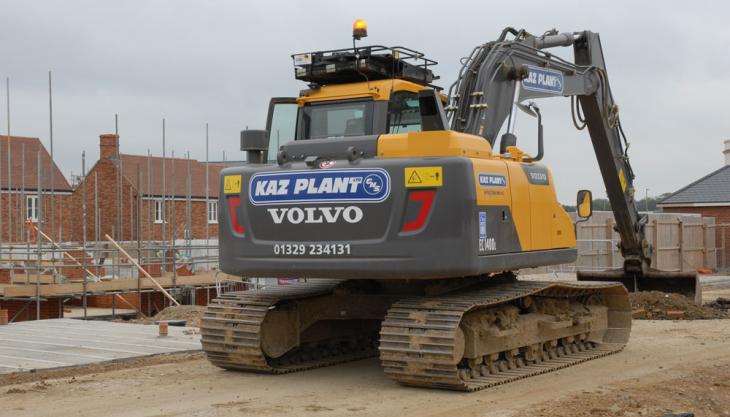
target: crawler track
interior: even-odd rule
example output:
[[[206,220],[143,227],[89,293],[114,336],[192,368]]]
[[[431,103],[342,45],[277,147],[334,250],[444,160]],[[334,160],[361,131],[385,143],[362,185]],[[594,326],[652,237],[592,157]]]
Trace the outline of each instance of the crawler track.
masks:
[[[380,344],[380,358],[386,374],[393,379],[406,385],[465,391],[474,391],[563,368],[620,351],[628,339],[631,324],[630,307],[625,288],[619,284],[582,282],[578,283],[556,283],[517,281],[488,287],[474,291],[469,291],[437,297],[420,297],[401,300],[392,306],[382,326]],[[458,343],[457,331],[465,313],[514,301],[527,296],[540,296],[556,298],[565,298],[587,296],[598,294],[608,308],[608,328],[600,341],[576,338],[568,343],[563,340],[545,340],[538,352],[531,360],[519,357],[499,361],[499,366],[483,363],[471,368],[465,368],[464,364],[454,363],[454,352]]]
[[[334,280],[316,280],[291,286],[266,288],[268,289],[228,293],[213,301],[208,307],[201,322],[202,346],[209,360],[215,365],[226,369],[278,374],[305,370],[370,357],[377,355],[377,336],[373,335],[357,338],[332,340],[329,344],[301,348],[276,359],[268,358],[261,348],[261,331],[266,315],[276,304],[286,300],[301,299],[329,294],[342,281]]]
[[[473,391],[552,371],[617,352],[625,346],[630,330],[630,307],[626,290],[621,284],[584,282],[572,283],[559,283],[520,281],[485,282],[470,288],[439,296],[411,296],[393,303],[382,321],[379,338],[377,334],[358,334],[346,336],[335,332],[313,343],[300,343],[297,347],[277,358],[268,357],[262,347],[262,335],[268,314],[292,302],[313,300],[332,295],[343,281],[331,280],[316,280],[298,285],[224,294],[208,307],[201,323],[203,349],[213,364],[226,369],[278,374],[305,370],[375,356],[379,353],[385,373],[394,380],[407,385],[465,391]],[[501,306],[518,304],[526,297],[546,299],[586,299],[595,295],[599,299],[606,318],[600,329],[585,329],[574,336],[540,339],[538,345],[532,344],[492,354],[496,361],[456,359],[459,342],[463,350],[463,328],[465,315],[483,312]]]

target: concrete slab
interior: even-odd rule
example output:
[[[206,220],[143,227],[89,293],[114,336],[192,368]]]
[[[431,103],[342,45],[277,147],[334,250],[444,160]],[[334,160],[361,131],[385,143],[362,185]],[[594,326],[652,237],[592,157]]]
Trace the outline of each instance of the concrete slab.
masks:
[[[0,326],[0,374],[5,373],[72,366],[149,356],[165,353],[196,351],[201,349],[199,334],[192,334],[191,328],[169,327],[168,337],[158,337],[158,326],[98,321],[87,321],[72,319],[52,319],[37,321],[29,321]]]
[[[724,275],[703,275],[700,279],[703,286],[704,287],[726,288],[730,288],[730,276]]]

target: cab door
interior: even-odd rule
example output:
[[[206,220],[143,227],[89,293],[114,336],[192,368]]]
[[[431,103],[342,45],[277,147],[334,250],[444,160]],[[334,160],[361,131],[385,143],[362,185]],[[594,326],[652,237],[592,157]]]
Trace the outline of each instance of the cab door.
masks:
[[[295,97],[276,97],[271,99],[269,106],[266,125],[266,129],[269,133],[269,140],[268,161],[275,161],[277,154],[282,146],[295,139],[296,127],[299,108]]]

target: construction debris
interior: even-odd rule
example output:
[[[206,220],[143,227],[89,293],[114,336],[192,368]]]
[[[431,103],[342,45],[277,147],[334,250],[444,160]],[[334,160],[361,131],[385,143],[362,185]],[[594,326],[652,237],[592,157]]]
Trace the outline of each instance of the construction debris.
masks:
[[[730,310],[730,298],[720,297],[719,297],[714,301],[710,302],[704,305],[707,307],[726,311]]]
[[[152,318],[148,318],[129,321],[131,322],[143,324],[155,324],[156,322],[163,321],[182,320],[186,321],[186,327],[199,327],[202,316],[205,310],[205,306],[189,305],[182,305],[178,306],[171,306],[166,308],[157,314]]]
[[[703,306],[696,306],[691,299],[679,294],[673,294],[656,291],[649,292],[643,292],[631,293],[630,296],[632,307],[632,315],[634,319],[665,320],[687,320],[710,319],[723,319],[730,318],[727,311],[710,304]]]

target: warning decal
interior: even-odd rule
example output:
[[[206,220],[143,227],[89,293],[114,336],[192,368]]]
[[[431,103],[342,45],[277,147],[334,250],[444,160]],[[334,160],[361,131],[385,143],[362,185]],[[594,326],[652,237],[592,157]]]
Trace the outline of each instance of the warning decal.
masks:
[[[626,180],[625,175],[622,168],[619,171],[619,179],[621,187],[623,192],[626,192],[627,183]]]
[[[242,180],[241,175],[233,175],[229,176],[224,176],[224,194],[238,194],[241,192],[241,188]]]
[[[440,187],[443,183],[443,178],[442,167],[405,167],[405,187]]]

